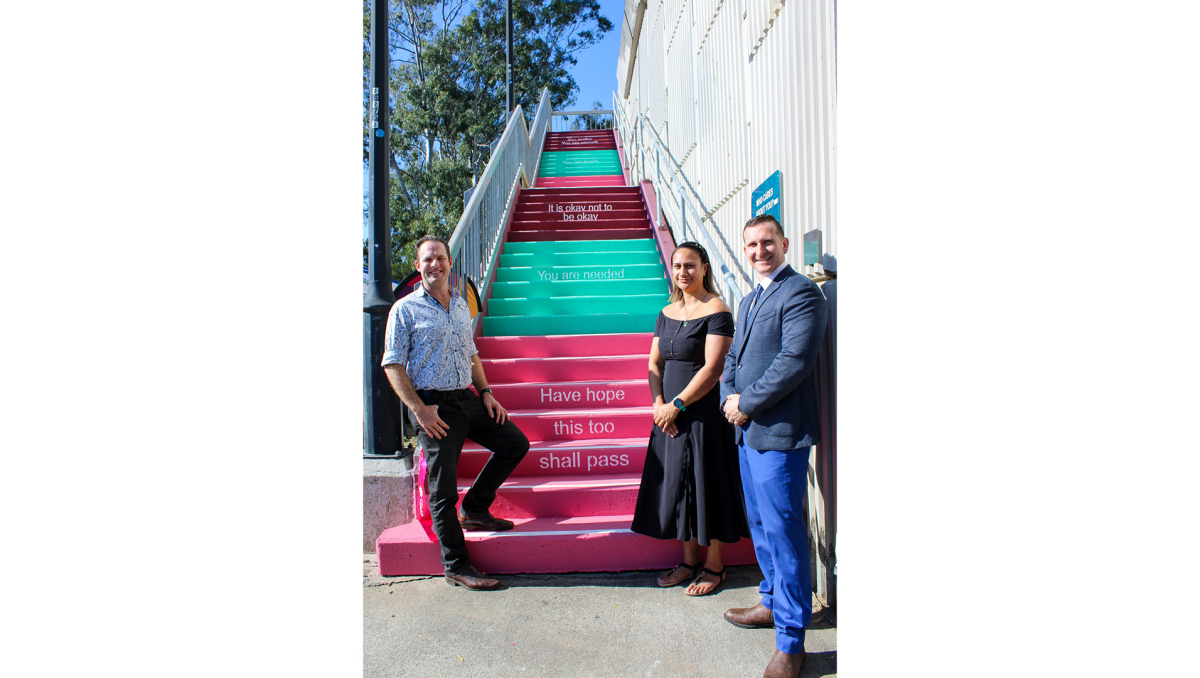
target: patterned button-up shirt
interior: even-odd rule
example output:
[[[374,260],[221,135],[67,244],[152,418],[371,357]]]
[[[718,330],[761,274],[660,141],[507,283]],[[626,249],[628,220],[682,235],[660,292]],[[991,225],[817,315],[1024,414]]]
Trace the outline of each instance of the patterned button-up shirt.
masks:
[[[470,313],[466,303],[456,289],[451,289],[450,313],[424,289],[424,285],[418,285],[414,291],[393,305],[388,317],[382,365],[399,364],[404,366],[414,389],[445,390],[465,389],[472,383],[471,358],[478,352],[473,342]]]

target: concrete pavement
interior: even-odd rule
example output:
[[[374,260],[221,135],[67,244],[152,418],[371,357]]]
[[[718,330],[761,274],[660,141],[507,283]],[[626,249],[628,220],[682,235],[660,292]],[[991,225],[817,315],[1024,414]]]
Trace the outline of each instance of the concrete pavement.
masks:
[[[559,678],[567,676],[605,678],[686,676],[758,678],[775,650],[773,629],[745,630],[727,623],[721,614],[728,608],[755,605],[760,572],[756,565],[728,567],[728,580],[716,594],[695,598],[685,595],[683,586],[661,589],[654,582],[657,572],[593,573],[499,576],[503,586],[497,591],[476,592],[448,585],[442,577],[379,577],[373,554],[364,554],[364,677],[421,676]],[[836,618],[832,611],[816,611],[819,620],[806,633],[807,658],[801,677],[836,676]]]

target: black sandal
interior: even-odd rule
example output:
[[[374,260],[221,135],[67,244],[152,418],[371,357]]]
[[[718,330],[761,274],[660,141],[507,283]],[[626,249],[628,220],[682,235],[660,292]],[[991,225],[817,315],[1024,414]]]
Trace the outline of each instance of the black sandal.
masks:
[[[693,584],[701,583],[702,578],[706,575],[711,575],[718,578],[718,582],[708,591],[704,593],[695,593],[685,592],[690,596],[696,597],[714,594],[726,580],[726,572],[724,568],[719,572],[714,572],[705,568],[701,567],[692,583]]]
[[[666,588],[676,586],[684,583],[692,579],[697,571],[704,571],[700,564],[693,565],[689,565],[682,561],[679,565],[666,573],[668,577],[675,574],[680,569],[690,570],[693,574],[677,582],[665,584],[662,581],[662,574],[657,580],[658,586]]]

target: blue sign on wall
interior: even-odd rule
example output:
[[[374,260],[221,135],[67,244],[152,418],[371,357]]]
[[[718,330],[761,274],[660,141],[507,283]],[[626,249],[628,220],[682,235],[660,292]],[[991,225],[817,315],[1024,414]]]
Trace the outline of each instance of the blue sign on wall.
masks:
[[[783,227],[782,206],[781,172],[777,170],[756,188],[752,191],[751,218],[770,213]]]

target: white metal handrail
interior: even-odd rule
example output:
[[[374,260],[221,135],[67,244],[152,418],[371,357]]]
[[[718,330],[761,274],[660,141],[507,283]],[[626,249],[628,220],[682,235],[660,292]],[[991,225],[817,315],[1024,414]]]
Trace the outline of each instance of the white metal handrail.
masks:
[[[607,126],[601,129],[613,129],[614,125],[614,110],[579,110],[577,111],[556,111],[552,112],[552,118],[551,131],[574,131],[567,128],[567,124],[570,116],[582,116],[586,115],[595,117],[602,123],[607,123]],[[563,123],[557,126],[552,123],[556,122],[554,118],[560,119]]]
[[[743,267],[736,251],[728,247],[719,250],[714,245],[708,229],[715,229],[711,214],[645,113],[631,116],[613,92],[614,119],[625,147],[625,161],[628,165],[631,185],[645,179],[651,180],[659,197],[658,203],[670,223],[677,228],[684,239],[690,239],[689,232],[694,232],[720,270],[722,286],[735,313],[744,293],[733,271],[737,270],[748,290],[754,280]],[[649,165],[646,156],[653,153],[653,174],[648,173]],[[689,211],[696,227],[690,227],[688,216]],[[650,138],[645,140],[647,130]]]
[[[509,117],[509,121],[464,209],[463,213],[448,241],[449,253],[454,263],[451,271],[456,274],[458,291],[465,296],[468,276],[477,285],[481,300],[487,298],[487,287],[500,250],[500,239],[515,197],[519,180],[529,187],[537,177],[545,135],[552,111],[547,88],[543,89],[531,128],[527,128],[521,106],[517,107]],[[478,324],[480,315],[475,317],[474,324]]]

